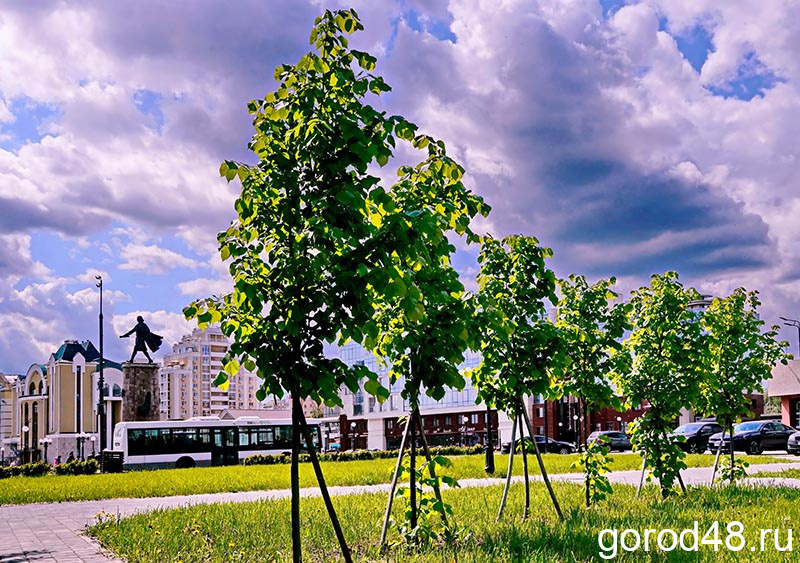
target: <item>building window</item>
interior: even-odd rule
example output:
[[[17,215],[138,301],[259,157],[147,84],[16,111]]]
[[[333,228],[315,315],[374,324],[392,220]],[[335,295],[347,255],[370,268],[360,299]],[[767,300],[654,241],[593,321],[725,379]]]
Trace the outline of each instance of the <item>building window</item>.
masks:
[[[375,408],[375,398],[373,397],[369,397],[368,402],[368,409],[370,413],[374,412]]]
[[[479,420],[479,415],[477,414],[472,414],[471,417],[471,424],[475,425],[478,424]]]
[[[444,425],[448,427],[452,426],[452,416],[448,415],[446,417],[445,415],[445,420]]]
[[[537,407],[536,410],[536,417],[541,418],[545,417],[544,416],[544,408],[542,407]]]

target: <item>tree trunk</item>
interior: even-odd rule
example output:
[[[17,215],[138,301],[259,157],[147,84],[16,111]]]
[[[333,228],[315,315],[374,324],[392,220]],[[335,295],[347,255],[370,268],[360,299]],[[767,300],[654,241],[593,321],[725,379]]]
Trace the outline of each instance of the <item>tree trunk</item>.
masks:
[[[412,416],[410,435],[411,439],[410,450],[410,497],[409,499],[411,512],[410,525],[412,530],[417,529],[418,521],[416,492],[416,443],[416,425]]]
[[[724,431],[723,429],[718,447],[716,454],[712,472],[712,476],[709,485],[713,485],[716,475],[718,468],[721,455],[722,448],[724,436]],[[728,425],[727,421],[724,422],[723,428]],[[733,443],[731,435],[731,450]]]
[[[402,435],[400,447],[393,476],[383,522],[380,541],[379,544],[382,550],[385,546],[386,537],[388,528],[388,524],[390,519],[393,500],[402,463],[402,459],[406,448],[409,432],[411,425],[411,416],[406,419],[405,427]]]
[[[494,448],[492,432],[492,411],[491,406],[487,403],[486,423],[487,433],[486,443],[485,462],[485,472],[490,475],[495,472],[494,452]],[[545,411],[545,417],[546,415],[546,409]]]
[[[549,493],[555,509],[560,519],[564,519],[560,506],[553,490],[537,445],[534,439],[533,444],[534,449],[543,480]],[[524,403],[520,397],[518,402],[530,435],[533,436],[532,427],[528,416],[524,406]]]
[[[302,412],[299,397],[295,389],[292,395],[292,451],[290,475],[291,489],[291,525],[292,545],[293,563],[302,563],[300,523],[300,508],[299,475],[300,425],[300,415]]]
[[[527,458],[527,449],[524,437],[524,430],[521,434],[521,449],[523,464],[523,473],[525,489],[525,499],[523,515],[523,519],[527,519],[530,511],[530,482]],[[531,440],[535,443],[532,435]],[[521,418],[521,414],[516,415]]]
[[[424,425],[418,407],[413,411],[417,422],[416,427],[420,428],[420,434],[421,442],[424,454],[428,463],[428,467],[430,475],[434,482],[433,488],[435,496],[438,502],[443,505],[443,502],[440,489],[436,475],[435,468],[431,462],[432,458],[424,432]],[[446,514],[442,511],[441,516],[446,527],[448,523]]]
[[[517,416],[514,416],[512,427],[511,442],[509,453],[506,481],[497,517],[497,522],[502,518],[511,482],[513,469],[513,461],[515,450],[515,444],[518,421]]]
[[[639,484],[637,488],[636,496],[637,500],[640,496],[640,494],[642,489],[646,471],[646,467],[647,453],[645,452],[642,459],[642,465]]]
[[[350,551],[346,543],[342,529],[334,508],[322,471],[316,451],[313,445],[312,437],[305,419],[304,415],[301,410],[300,417],[304,439],[307,445],[311,460],[325,505],[341,550],[344,559],[346,563],[352,563],[352,559]]]
[[[733,423],[731,422],[729,423],[730,441],[730,466],[731,470],[729,473],[729,478],[731,486],[734,482],[734,472],[733,470],[735,458],[734,441],[733,436],[734,432],[733,427]]]

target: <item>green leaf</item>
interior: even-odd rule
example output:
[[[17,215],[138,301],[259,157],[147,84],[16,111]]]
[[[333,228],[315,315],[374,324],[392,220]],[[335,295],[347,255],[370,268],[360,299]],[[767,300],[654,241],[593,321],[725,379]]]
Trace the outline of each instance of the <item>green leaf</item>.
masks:
[[[233,359],[225,363],[224,370],[227,374],[231,376],[235,376],[238,372],[240,368],[240,365],[238,361]]]
[[[230,383],[228,376],[225,372],[220,372],[214,380],[213,385],[219,388],[224,391],[227,391]]]

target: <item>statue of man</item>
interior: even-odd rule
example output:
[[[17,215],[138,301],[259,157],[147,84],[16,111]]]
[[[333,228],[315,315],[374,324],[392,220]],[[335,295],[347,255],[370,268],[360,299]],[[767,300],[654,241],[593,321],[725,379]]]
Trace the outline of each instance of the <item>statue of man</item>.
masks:
[[[150,331],[142,316],[137,316],[137,324],[128,332],[120,336],[120,338],[126,338],[135,332],[136,338],[135,345],[130,358],[129,362],[133,364],[135,355],[139,351],[144,353],[149,363],[154,363],[148,352],[148,347],[154,352],[158,350],[162,341],[162,337]]]

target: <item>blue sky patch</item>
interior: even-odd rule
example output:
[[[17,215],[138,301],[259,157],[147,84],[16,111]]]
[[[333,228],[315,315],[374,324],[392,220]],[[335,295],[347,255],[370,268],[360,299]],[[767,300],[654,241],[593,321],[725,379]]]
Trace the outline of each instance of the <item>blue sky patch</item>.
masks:
[[[737,71],[737,76],[724,84],[711,86],[707,88],[713,94],[727,99],[732,98],[748,101],[757,96],[763,97],[765,92],[771,89],[777,84],[786,80],[777,75],[763,64],[755,53],[751,51],[744,58]]]
[[[615,13],[622,7],[626,5],[626,0],[600,0],[600,3],[603,10],[603,16],[607,19]]]
[[[16,151],[27,143],[38,143],[45,136],[47,124],[57,120],[61,114],[61,108],[56,104],[39,103],[28,97],[13,98],[7,106],[16,119],[9,123],[0,123],[0,148],[10,151]]]
[[[161,133],[165,119],[163,112],[160,105],[163,97],[160,93],[145,89],[140,89],[135,91],[132,97],[133,103],[142,114],[152,118],[153,127],[150,127],[159,133]]]
[[[710,53],[714,51],[711,35],[702,25],[697,25],[675,36],[677,47],[684,57],[699,74]]]

